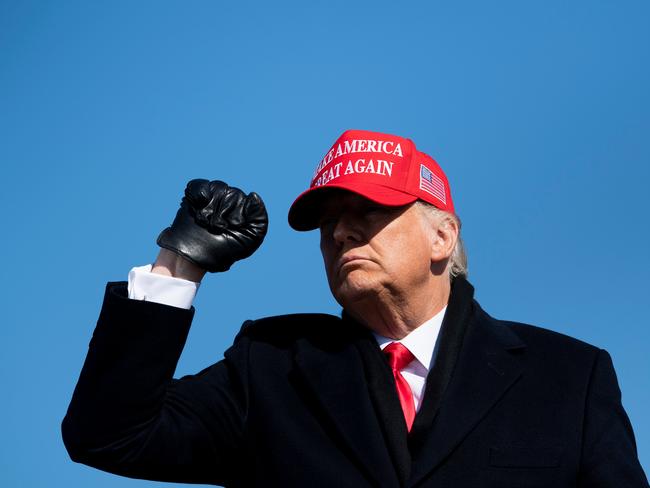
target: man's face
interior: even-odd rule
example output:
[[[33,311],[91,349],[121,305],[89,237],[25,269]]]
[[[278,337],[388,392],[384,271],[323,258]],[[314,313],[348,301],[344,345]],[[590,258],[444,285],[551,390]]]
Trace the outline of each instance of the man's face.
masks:
[[[341,191],[332,193],[322,206],[320,223],[321,249],[330,288],[337,301],[345,308],[350,308],[356,302],[385,297],[407,297],[410,292],[424,285],[431,277],[431,255],[433,239],[433,230],[428,219],[415,204],[398,207],[381,206],[350,192]]]

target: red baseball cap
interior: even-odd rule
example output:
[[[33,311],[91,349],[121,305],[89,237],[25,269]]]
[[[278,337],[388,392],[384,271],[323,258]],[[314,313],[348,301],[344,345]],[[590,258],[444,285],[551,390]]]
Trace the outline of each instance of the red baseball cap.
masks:
[[[416,149],[415,144],[409,139],[382,133],[358,130],[348,130],[340,136],[318,164],[309,188],[296,199],[290,208],[288,218],[290,226],[296,230],[303,231],[312,230],[318,227],[320,202],[330,189],[335,188],[346,190],[357,194],[381,205],[392,206],[402,206],[421,199],[442,210],[455,213],[447,177],[434,159]]]

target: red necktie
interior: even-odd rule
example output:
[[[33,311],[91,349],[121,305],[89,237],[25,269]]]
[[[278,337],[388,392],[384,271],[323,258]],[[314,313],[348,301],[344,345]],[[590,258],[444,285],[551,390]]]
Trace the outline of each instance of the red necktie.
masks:
[[[393,373],[398,395],[406,421],[408,431],[410,432],[415,416],[415,406],[412,392],[409,385],[402,375],[400,371],[410,363],[415,357],[405,346],[397,342],[393,342],[384,348],[383,351],[388,357],[388,361]]]

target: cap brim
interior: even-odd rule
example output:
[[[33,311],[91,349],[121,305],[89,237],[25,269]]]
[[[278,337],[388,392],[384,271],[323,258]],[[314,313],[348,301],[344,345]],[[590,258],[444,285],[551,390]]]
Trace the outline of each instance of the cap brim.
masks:
[[[288,215],[289,226],[298,231],[308,231],[318,228],[322,203],[337,190],[343,190],[351,192],[381,205],[390,206],[402,206],[416,201],[419,197],[391,188],[374,184],[363,184],[356,182],[350,185],[342,184],[333,184],[312,188],[299,195],[290,207]]]

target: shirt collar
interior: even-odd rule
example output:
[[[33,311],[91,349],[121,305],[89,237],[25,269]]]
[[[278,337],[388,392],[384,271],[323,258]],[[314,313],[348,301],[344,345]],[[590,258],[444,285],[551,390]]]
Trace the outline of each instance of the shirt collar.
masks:
[[[428,371],[431,366],[435,348],[444,316],[447,306],[446,306],[434,316],[412,331],[406,336],[400,340],[395,340],[372,332],[378,344],[382,350],[392,342],[399,342],[403,344]]]

